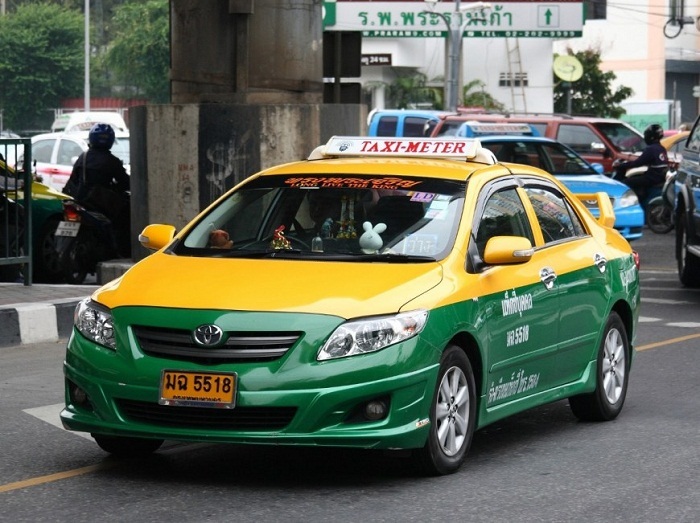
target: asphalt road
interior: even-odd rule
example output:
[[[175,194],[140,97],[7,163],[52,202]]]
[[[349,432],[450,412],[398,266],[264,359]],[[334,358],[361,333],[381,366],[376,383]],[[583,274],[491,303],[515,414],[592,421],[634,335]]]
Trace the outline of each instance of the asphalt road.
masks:
[[[381,452],[323,449],[172,444],[145,461],[118,462],[109,458],[88,438],[58,428],[57,414],[63,400],[61,366],[64,343],[24,346],[0,351],[0,521],[17,522],[224,522],[401,522],[405,521],[700,522],[700,292],[681,288],[675,272],[672,235],[658,236],[648,233],[635,246],[642,258],[642,318],[626,404],[620,418],[608,423],[578,423],[565,400],[524,413],[478,431],[465,466],[455,475],[437,478],[416,477],[405,456]]]

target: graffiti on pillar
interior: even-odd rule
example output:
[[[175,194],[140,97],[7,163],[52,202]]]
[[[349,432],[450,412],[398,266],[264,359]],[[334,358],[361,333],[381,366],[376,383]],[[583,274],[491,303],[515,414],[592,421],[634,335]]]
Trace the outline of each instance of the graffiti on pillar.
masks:
[[[196,169],[194,164],[190,163],[179,163],[177,167],[178,168],[177,187],[177,193],[180,197],[180,204],[177,208],[177,215],[178,223],[186,224],[191,219],[192,215],[198,211],[196,207],[192,209],[194,189],[194,180],[196,180]]]
[[[238,183],[250,174],[249,169],[250,162],[249,149],[251,140],[250,129],[239,135],[234,135],[229,142],[214,142],[206,150],[207,165],[205,178],[208,183],[209,198],[214,199],[222,195],[227,189]]]

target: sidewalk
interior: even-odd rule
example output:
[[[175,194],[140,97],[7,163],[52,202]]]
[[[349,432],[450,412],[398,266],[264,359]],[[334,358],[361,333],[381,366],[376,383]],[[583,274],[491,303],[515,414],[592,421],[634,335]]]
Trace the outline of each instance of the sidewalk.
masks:
[[[0,348],[32,343],[57,341],[62,338],[67,338],[72,330],[74,308],[80,300],[91,295],[98,285],[65,285],[35,284],[28,286],[18,283],[0,283]]]

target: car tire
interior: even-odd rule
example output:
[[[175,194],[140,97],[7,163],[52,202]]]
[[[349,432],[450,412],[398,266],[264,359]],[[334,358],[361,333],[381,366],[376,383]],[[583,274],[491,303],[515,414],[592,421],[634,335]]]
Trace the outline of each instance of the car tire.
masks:
[[[691,253],[688,248],[689,241],[688,234],[688,226],[684,216],[681,215],[677,221],[676,228],[676,254],[679,278],[682,284],[688,287],[700,287],[700,258]]]
[[[33,259],[34,263],[33,270],[33,281],[43,283],[56,283],[64,281],[64,273],[60,261],[60,257],[56,249],[55,242],[55,232],[62,217],[57,216],[52,216],[46,220],[40,232],[40,236],[35,243],[36,247]]]
[[[85,280],[89,271],[85,266],[87,259],[93,254],[87,251],[87,246],[83,241],[75,240],[60,257],[60,263],[66,283],[77,285],[82,284]]]
[[[151,454],[160,448],[164,441],[160,439],[152,439],[91,434],[100,448],[106,452],[119,457],[140,457]]]
[[[645,214],[647,226],[655,233],[660,234],[665,234],[669,232],[673,229],[673,212],[671,208],[664,203],[659,201],[660,202],[650,202],[647,206]]]
[[[432,402],[429,416],[430,424],[428,439],[424,447],[413,452],[416,463],[422,472],[429,475],[444,475],[457,471],[465,459],[472,441],[476,418],[476,388],[474,376],[469,359],[461,348],[453,345],[447,347],[441,358],[436,388]]]
[[[630,355],[628,337],[624,324],[617,313],[612,312],[608,318],[598,352],[596,367],[596,388],[592,393],[584,394],[569,398],[570,407],[575,416],[583,421],[608,421],[617,417],[621,411],[625,400],[628,386],[628,375],[630,367]]]

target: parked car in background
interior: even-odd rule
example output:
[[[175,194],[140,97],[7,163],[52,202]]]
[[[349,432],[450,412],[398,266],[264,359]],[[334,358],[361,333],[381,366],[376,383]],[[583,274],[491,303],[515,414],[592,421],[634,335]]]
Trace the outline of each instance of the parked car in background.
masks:
[[[453,114],[441,116],[431,136],[453,136],[465,121],[527,123],[534,127],[541,136],[553,139],[568,146],[590,163],[598,163],[602,165],[606,174],[612,174],[614,160],[630,160],[640,153],[645,146],[642,134],[625,122],[615,119],[554,115],[464,113],[457,115]]]
[[[439,115],[448,113],[439,111],[425,110],[399,109],[390,109],[378,110],[374,109],[368,116],[368,136],[407,137],[419,137],[430,136],[435,125],[437,124]]]
[[[81,153],[88,149],[89,130],[63,133],[46,133],[32,137],[32,158],[35,165],[35,175],[44,183],[59,191],[63,189],[71,173],[74,164]],[[122,160],[128,173],[130,164],[129,132],[118,131],[112,150],[113,154]]]
[[[681,152],[682,157],[678,168],[675,186],[676,190],[675,211],[674,218],[676,230],[676,254],[679,278],[682,283],[689,287],[700,287],[700,117],[698,117],[687,139]]]
[[[88,131],[97,123],[106,123],[112,126],[115,132],[128,132],[128,128],[126,123],[120,113],[113,111],[90,111],[86,112],[80,111],[74,111],[72,112],[66,112],[57,116],[51,126],[51,132],[65,132]]]

